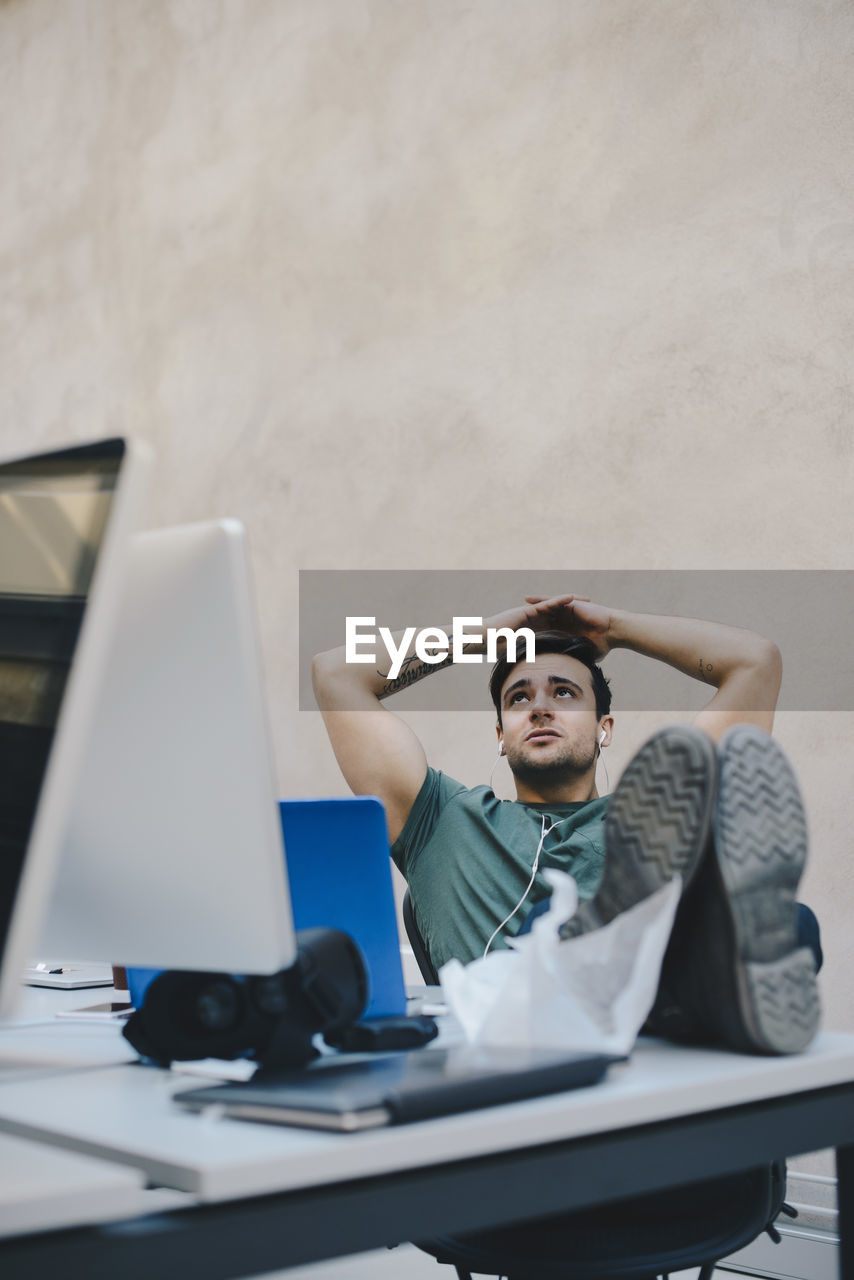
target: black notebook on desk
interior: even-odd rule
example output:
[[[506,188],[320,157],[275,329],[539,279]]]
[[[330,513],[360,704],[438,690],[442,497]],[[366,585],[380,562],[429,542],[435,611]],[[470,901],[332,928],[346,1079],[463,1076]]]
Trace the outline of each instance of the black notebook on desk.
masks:
[[[602,1055],[525,1048],[486,1048],[467,1046],[370,1055],[344,1055],[321,1058],[302,1071],[260,1074],[247,1083],[235,1082],[178,1093],[174,1098],[181,1106],[200,1111],[215,1105],[234,1118],[347,1132],[422,1120],[598,1083],[615,1058]]]

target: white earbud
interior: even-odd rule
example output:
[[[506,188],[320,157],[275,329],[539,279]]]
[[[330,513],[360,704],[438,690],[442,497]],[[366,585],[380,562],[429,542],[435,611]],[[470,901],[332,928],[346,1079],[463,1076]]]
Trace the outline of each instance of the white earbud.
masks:
[[[606,732],[602,729],[599,740],[599,747],[601,748],[604,742],[606,736]]]
[[[503,738],[499,740],[499,755],[504,755],[505,753],[504,742]]]

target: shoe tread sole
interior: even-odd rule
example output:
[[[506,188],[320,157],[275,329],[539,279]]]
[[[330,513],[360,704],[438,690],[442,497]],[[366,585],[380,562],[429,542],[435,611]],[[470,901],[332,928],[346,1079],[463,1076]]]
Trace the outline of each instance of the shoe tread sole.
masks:
[[[752,1048],[771,1053],[793,1053],[805,1047],[814,1035],[821,1015],[812,952],[798,945],[796,893],[807,857],[807,824],[795,775],[784,753],[765,733],[749,726],[738,726],[722,739],[718,799],[713,824],[717,870],[725,892],[734,933],[735,977],[743,1033]]]
[[[603,925],[661,888],[679,873],[687,886],[696,871],[706,843],[714,800],[716,767],[714,746],[705,734],[688,726],[676,726],[660,731],[643,746],[628,765],[610,803],[605,825],[606,862],[602,881],[594,897],[583,904],[560,931],[563,938],[576,937]]]

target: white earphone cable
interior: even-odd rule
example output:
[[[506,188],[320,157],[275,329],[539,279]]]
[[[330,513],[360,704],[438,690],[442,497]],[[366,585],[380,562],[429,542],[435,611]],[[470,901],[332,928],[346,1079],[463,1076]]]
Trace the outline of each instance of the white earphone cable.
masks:
[[[499,746],[499,750],[491,770],[489,777],[488,785],[491,790],[494,790],[493,785],[493,780],[495,771],[503,755],[503,750]]]
[[[545,813],[541,817],[541,832],[528,884],[521,898],[514,908],[496,928],[490,937],[483,952],[483,958],[486,957],[495,939],[504,928],[520,909],[534,884],[545,839],[553,830],[574,815],[568,815],[547,827]]]
[[[543,813],[541,817],[541,831],[529,882],[520,900],[509,914],[496,928],[490,936],[484,950],[482,959],[486,957],[496,937],[512,919],[524,903],[535,881],[541,854],[545,839],[553,830],[568,818],[561,819],[546,828],[546,817]],[[494,773],[503,755],[503,743],[499,748],[498,754],[490,772],[489,785],[491,790]],[[603,742],[605,735],[604,730],[600,736],[598,756],[601,760]],[[611,789],[606,767],[603,762],[608,790]]]

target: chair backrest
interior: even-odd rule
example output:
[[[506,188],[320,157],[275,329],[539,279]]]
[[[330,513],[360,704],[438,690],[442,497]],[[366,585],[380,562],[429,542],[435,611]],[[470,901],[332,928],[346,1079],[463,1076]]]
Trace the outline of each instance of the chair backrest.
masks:
[[[439,985],[439,977],[430,957],[427,948],[416,923],[408,888],[404,896],[402,906],[402,916],[405,929],[417,963],[420,971],[427,985]]]

